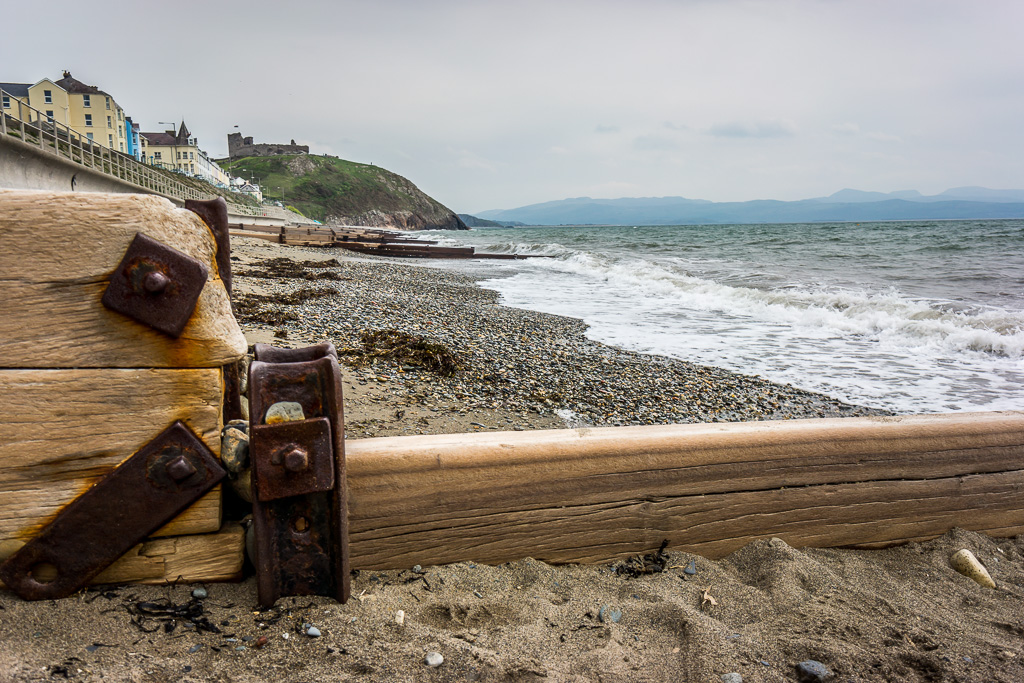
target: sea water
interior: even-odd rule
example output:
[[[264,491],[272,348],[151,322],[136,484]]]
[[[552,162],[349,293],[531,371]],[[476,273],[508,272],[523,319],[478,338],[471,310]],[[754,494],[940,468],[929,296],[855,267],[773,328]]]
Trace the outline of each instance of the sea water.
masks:
[[[1024,220],[980,220],[814,224],[480,228],[467,232],[431,232],[444,244],[472,245],[480,251],[542,255],[550,258],[515,261],[448,261],[441,266],[474,274],[484,287],[498,291],[505,305],[584,319],[591,339],[629,349],[721,367],[820,392],[846,401],[903,412],[1024,409]]]

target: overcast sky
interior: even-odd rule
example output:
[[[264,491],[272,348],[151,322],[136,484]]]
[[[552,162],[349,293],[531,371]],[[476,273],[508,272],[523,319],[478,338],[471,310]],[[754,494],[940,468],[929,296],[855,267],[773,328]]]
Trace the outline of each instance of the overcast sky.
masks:
[[[67,69],[78,79],[107,91],[146,131],[165,129],[158,122],[184,120],[212,156],[226,155],[226,134],[236,129],[260,142],[299,142],[323,153],[393,169],[457,212],[477,212],[569,197],[680,196],[718,201],[810,198],[847,188],[882,191],[916,189],[930,195],[960,185],[1024,189],[1024,3],[1019,0],[597,0],[376,0],[372,2],[281,0],[131,2],[49,0],[5,4],[0,53],[0,81],[33,83]]]

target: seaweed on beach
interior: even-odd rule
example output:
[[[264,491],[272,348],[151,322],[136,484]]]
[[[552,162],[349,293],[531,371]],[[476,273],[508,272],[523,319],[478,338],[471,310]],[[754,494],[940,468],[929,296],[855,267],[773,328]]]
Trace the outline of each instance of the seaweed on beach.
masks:
[[[669,543],[668,539],[664,539],[656,552],[643,555],[631,556],[614,567],[618,574],[636,578],[643,575],[647,575],[664,572],[670,558],[664,551]]]
[[[166,633],[172,632],[179,621],[192,625],[198,633],[204,631],[216,634],[222,631],[205,616],[205,610],[201,600],[194,598],[185,603],[177,604],[167,599],[151,602],[127,601],[124,605],[125,609],[132,615],[131,623],[144,633],[151,633],[160,629],[162,625]],[[153,628],[148,627],[149,622],[155,622]]]
[[[299,319],[295,313],[268,304],[258,297],[244,294],[235,294],[232,303],[233,312],[237,320],[244,323],[252,323],[270,326],[281,325]]]
[[[299,262],[286,258],[272,258],[261,263],[262,268],[257,267],[239,271],[236,276],[269,279],[303,279],[308,281],[325,280],[339,281],[352,279],[340,275],[333,271],[322,269],[336,267],[342,265],[334,258],[324,261],[309,261]],[[321,269],[317,271],[307,270],[311,268]]]
[[[458,356],[444,345],[430,341],[423,337],[391,329],[386,330],[368,331],[361,333],[362,349],[349,348],[340,350],[339,354],[348,357],[348,363],[359,368],[380,359],[395,361],[403,364],[421,367],[445,377],[453,376],[462,367]]]

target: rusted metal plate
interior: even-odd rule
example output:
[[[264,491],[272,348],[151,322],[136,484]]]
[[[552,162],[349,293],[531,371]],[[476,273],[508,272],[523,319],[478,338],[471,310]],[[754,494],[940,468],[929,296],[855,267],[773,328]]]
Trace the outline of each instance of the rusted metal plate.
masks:
[[[279,428],[301,422],[264,425],[269,406],[281,401],[292,401],[301,404],[307,423],[324,417],[329,423],[330,452],[328,458],[334,481],[333,489],[267,500],[254,495],[253,510],[256,553],[258,599],[261,606],[271,606],[279,597],[295,595],[329,595],[344,603],[348,599],[350,590],[347,506],[347,492],[345,483],[344,430],[342,407],[341,373],[335,357],[326,353],[328,345],[319,345],[317,352],[300,349],[291,357],[303,358],[319,354],[317,359],[294,362],[266,362],[268,346],[257,350],[257,359],[250,367],[249,392],[252,430],[249,448],[255,452],[274,452],[274,447],[261,444],[261,437],[272,432],[261,427]],[[273,478],[265,473],[265,459],[254,460],[254,481],[264,482]],[[305,451],[307,458],[322,458],[325,454],[319,448]],[[291,451],[296,464],[301,464],[302,457]],[[298,444],[299,438],[288,443]],[[289,455],[281,452],[282,460]]]
[[[338,358],[336,349],[332,343],[324,342],[316,345],[295,349],[285,349],[257,342],[254,346],[254,360],[270,363],[290,363],[308,361],[326,357]]]
[[[201,261],[138,232],[112,275],[102,298],[103,305],[173,337],[179,337],[193,313],[208,276],[208,269]]]
[[[69,596],[83,587],[96,575],[207,492],[225,476],[225,471],[205,444],[183,422],[177,421],[113,470],[103,479],[63,509],[43,531],[0,566],[0,579],[12,590],[26,600],[54,599]],[[42,577],[55,571],[52,581]]]
[[[232,289],[232,275],[230,253],[230,239],[226,201],[221,196],[211,200],[186,200],[185,208],[195,213],[202,218],[213,233],[217,249],[216,261],[220,278],[226,290],[230,296]]]
[[[254,481],[254,493],[259,500],[264,502],[294,496],[329,491],[335,486],[335,475],[333,446],[329,419],[325,417],[267,425],[256,425],[251,428],[250,453],[253,463]]]

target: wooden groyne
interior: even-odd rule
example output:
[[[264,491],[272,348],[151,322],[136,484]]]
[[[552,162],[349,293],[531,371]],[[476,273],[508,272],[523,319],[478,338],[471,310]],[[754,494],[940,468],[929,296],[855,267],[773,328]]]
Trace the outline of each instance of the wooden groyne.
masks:
[[[232,223],[230,227],[231,235],[242,237],[252,237],[289,245],[307,246],[337,247],[361,253],[392,257],[415,258],[515,260],[536,257],[518,254],[503,254],[478,252],[472,247],[448,247],[438,246],[437,241],[411,237],[410,233],[382,229],[352,226],[277,227],[239,223]]]

